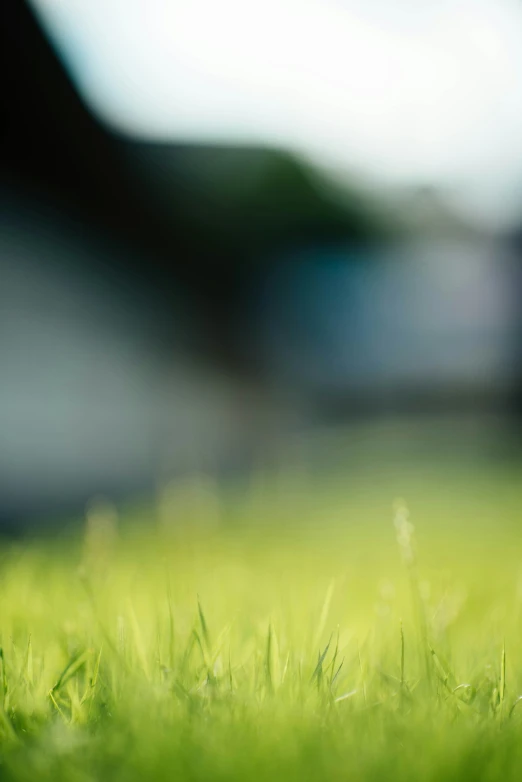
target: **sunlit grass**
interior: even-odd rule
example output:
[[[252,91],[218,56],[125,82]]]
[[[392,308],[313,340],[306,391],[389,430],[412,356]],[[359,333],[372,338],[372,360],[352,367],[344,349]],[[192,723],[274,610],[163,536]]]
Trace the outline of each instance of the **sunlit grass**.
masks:
[[[2,545],[0,569],[0,779],[75,780],[124,779],[251,780],[276,779],[341,780],[493,780],[522,778],[522,554],[520,527],[522,488],[516,468],[462,474],[390,475],[372,479],[313,481],[303,475],[220,495],[208,484],[174,488],[151,509],[119,514],[106,504],[92,507],[80,532]]]

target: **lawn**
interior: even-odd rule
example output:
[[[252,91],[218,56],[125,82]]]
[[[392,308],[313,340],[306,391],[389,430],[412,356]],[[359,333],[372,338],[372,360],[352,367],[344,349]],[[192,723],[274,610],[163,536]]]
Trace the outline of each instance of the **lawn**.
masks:
[[[448,469],[312,478],[297,474],[218,493],[210,486],[176,487],[154,506],[119,511],[102,504],[93,507],[81,527],[72,525],[61,533],[2,542],[0,553],[0,780],[202,780],[518,780],[522,779],[522,622],[522,471],[516,467],[483,465],[470,471]]]

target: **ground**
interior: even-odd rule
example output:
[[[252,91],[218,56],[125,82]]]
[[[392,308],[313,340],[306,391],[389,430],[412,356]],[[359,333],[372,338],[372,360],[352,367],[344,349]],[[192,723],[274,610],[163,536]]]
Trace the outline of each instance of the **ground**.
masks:
[[[119,512],[102,503],[90,509],[86,524],[51,535],[2,543],[0,567],[0,779],[9,780],[212,780],[519,780],[522,776],[522,658],[522,548],[520,544],[521,472],[517,466],[482,465],[471,470],[447,469],[312,477],[302,474],[264,480],[217,495],[207,484],[172,492],[156,505]]]

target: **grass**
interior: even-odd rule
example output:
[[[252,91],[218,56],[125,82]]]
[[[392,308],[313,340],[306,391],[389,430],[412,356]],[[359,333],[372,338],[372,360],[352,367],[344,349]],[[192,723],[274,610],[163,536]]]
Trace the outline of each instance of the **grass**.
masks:
[[[253,486],[244,494],[220,496],[200,485],[190,492],[176,488],[152,510],[129,511],[119,519],[109,506],[93,507],[82,531],[2,544],[0,562],[0,772],[1,780],[234,780],[519,780],[522,776],[522,560],[519,513],[522,506],[522,485],[517,468],[484,468],[468,472],[374,476],[367,480],[289,480],[283,485]],[[398,489],[409,502],[393,502]]]

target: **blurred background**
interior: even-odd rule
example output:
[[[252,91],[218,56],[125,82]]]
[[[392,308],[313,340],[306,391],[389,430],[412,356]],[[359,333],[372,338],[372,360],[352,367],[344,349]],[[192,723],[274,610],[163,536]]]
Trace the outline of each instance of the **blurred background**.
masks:
[[[3,72],[0,176],[0,523],[9,530],[62,514],[81,513],[90,497],[102,495],[116,501],[151,496],[183,475],[204,474],[216,480],[285,467],[379,470],[405,459],[415,463],[519,459],[522,396],[522,5],[513,0],[250,0],[2,0],[0,31]]]

